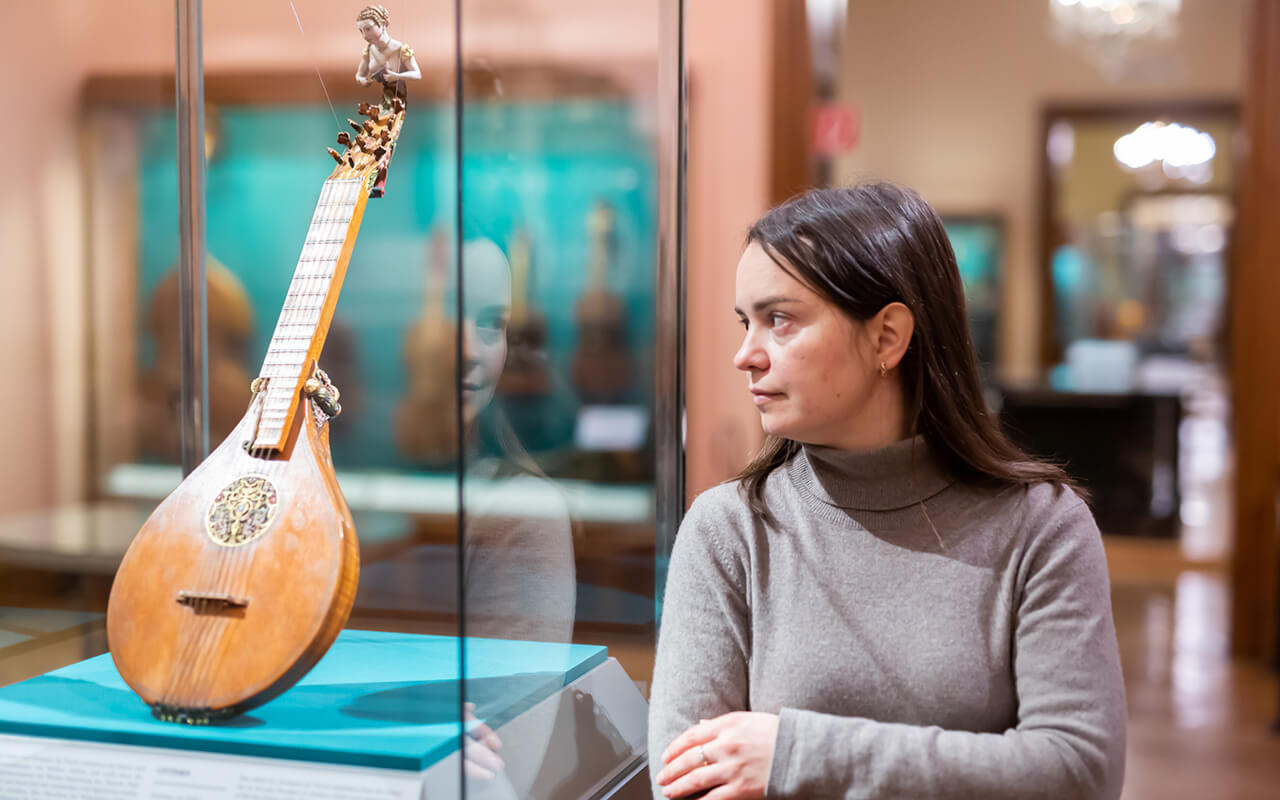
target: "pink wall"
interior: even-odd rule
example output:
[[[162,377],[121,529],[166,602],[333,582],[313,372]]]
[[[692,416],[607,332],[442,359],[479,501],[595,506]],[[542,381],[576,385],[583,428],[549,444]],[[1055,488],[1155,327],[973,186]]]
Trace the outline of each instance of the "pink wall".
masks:
[[[769,207],[768,182],[771,52],[769,30],[771,0],[705,1],[687,4],[690,87],[688,182],[688,214],[687,479],[688,497],[733,476],[752,456],[762,440],[758,413],[750,401],[746,378],[732,366],[731,359],[741,340],[741,330],[733,311],[735,269],[748,226]]]

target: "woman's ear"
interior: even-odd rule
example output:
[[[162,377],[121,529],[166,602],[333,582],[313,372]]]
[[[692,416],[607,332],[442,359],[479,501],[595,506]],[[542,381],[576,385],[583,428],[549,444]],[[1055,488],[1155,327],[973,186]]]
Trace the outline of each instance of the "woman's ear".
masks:
[[[877,366],[882,362],[888,370],[896,367],[909,347],[914,331],[914,316],[908,307],[900,302],[892,302],[881,309],[873,320],[872,330]]]

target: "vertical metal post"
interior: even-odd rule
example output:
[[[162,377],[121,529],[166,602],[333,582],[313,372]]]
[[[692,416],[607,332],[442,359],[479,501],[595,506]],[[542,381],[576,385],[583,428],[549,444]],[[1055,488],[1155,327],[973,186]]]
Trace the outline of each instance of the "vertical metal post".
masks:
[[[666,565],[685,506],[685,450],[684,443],[685,397],[684,355],[685,343],[685,245],[687,80],[684,0],[661,0],[658,77],[658,259],[656,281],[656,340],[654,408],[656,452],[655,520],[656,524],[655,621],[659,618],[662,591],[665,585]]]
[[[209,452],[206,277],[205,262],[205,207],[204,100],[202,63],[201,0],[175,0],[176,22],[176,94],[180,248],[179,282],[181,373],[180,411],[182,466],[184,476],[189,474]]]

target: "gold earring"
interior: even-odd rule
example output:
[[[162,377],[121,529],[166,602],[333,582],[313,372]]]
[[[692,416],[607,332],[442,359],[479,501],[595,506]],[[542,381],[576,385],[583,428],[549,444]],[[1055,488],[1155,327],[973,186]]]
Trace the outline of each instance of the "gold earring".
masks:
[[[881,378],[887,377],[887,368],[886,363],[882,361],[879,366],[879,374]]]

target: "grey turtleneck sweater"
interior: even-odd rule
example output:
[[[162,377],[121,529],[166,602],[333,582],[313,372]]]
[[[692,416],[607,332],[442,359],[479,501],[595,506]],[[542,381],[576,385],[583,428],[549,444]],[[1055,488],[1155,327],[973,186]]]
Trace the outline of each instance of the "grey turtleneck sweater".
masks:
[[[677,735],[700,720],[739,710],[772,712],[781,717],[765,796],[865,798],[1117,798],[1124,778],[1125,703],[1103,546],[1091,512],[1075,494],[1049,485],[999,488],[958,483],[932,456],[919,436],[867,454],[809,446],[766,480],[764,497],[774,519],[768,523],[752,513],[733,482],[711,489],[696,499],[679,530],[667,578],[651,701],[649,740],[653,775],[661,768],[660,755]]]

